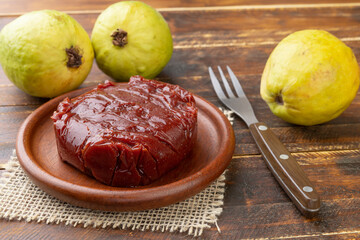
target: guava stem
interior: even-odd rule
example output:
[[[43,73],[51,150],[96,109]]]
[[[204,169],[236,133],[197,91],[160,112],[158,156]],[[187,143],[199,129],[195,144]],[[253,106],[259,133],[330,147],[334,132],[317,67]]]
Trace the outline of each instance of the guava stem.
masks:
[[[123,47],[128,43],[127,38],[127,32],[123,30],[118,28],[111,34],[111,36],[113,39],[112,43],[116,46]]]
[[[275,100],[278,104],[283,105],[284,104],[283,100],[282,95],[280,92],[277,96],[276,94]]]
[[[68,67],[73,68],[77,68],[81,66],[82,62],[82,55],[80,53],[79,49],[76,47],[71,46],[70,48],[66,48],[65,50],[68,57],[67,66]]]

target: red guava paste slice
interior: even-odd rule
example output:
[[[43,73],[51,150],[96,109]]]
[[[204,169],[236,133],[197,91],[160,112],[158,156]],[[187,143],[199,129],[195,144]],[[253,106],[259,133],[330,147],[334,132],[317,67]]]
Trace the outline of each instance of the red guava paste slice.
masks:
[[[107,81],[94,89],[73,99],[65,98],[58,106],[52,117],[55,131],[59,156],[64,161],[101,182],[108,185],[122,187],[129,187],[150,184],[175,167],[188,156],[196,140],[197,124],[197,110],[194,98],[191,93],[178,86],[147,79],[135,75],[130,80],[126,88],[117,87],[114,83]]]

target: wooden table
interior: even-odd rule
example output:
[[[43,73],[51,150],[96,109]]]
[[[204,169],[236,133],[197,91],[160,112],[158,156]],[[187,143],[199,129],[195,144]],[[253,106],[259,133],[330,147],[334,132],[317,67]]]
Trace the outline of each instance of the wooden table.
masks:
[[[328,123],[311,127],[302,127],[289,124],[274,116],[259,95],[260,78],[267,58],[278,42],[287,35],[298,30],[310,28],[327,30],[341,39],[352,49],[360,61],[360,1],[328,0],[297,0],[290,3],[285,0],[238,0],[202,0],[188,1],[148,0],[147,3],[159,9],[170,25],[174,41],[174,54],[168,65],[158,77],[162,81],[177,84],[207,99],[218,106],[222,106],[212,89],[207,71],[207,66],[229,65],[240,79],[260,121],[264,121],[271,126],[280,139],[293,154],[315,185],[322,198],[322,207],[319,216],[313,219],[306,219],[297,210],[279,186],[267,168],[245,124],[237,116],[233,125],[236,136],[236,149],[227,174],[227,184],[224,202],[224,210],[218,220],[221,235],[214,226],[204,232],[201,239],[245,239],[249,238],[294,239],[351,239],[360,238],[360,96],[358,95],[348,109],[338,118]],[[0,239],[174,239],[188,239],[187,235],[179,233],[146,232],[115,229],[98,229],[34,223],[0,220]],[[16,88],[1,71],[0,76],[0,163],[6,162],[15,146],[15,139],[19,126],[29,114],[47,100],[31,97]],[[78,1],[14,0],[1,0],[0,5],[0,28],[24,12],[46,8],[62,10],[73,16],[90,33],[97,17],[112,1],[82,0]],[[82,87],[93,85],[109,78],[95,66]]]

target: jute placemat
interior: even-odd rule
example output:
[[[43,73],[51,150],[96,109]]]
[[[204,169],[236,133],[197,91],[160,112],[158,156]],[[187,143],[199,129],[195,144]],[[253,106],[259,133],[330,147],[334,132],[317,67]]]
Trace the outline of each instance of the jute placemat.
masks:
[[[18,220],[42,222],[48,224],[55,223],[75,226],[80,225],[84,227],[92,226],[104,228],[108,227],[125,229],[138,230],[182,232],[195,236],[200,236],[205,228],[210,228],[210,224],[215,224],[220,232],[220,229],[217,224],[217,217],[221,214],[225,187],[225,178],[224,173],[206,189],[193,197],[181,202],[165,207],[146,211],[132,212],[114,212],[100,211],[76,207],[61,201],[49,195],[34,185],[21,168],[14,151],[0,180],[0,217],[9,220]],[[232,111],[222,110],[231,122],[233,122]]]

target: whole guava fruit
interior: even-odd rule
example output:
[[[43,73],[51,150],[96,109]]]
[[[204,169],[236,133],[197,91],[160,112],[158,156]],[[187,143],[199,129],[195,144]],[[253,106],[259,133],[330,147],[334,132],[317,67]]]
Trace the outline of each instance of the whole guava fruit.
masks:
[[[169,27],[167,23],[160,13],[151,7],[144,3],[136,1],[123,1],[111,5],[100,14],[95,23],[91,37],[92,42],[98,67],[106,74],[118,81],[128,81],[131,76],[136,75],[140,75],[146,78],[153,78],[158,75],[170,60],[173,50],[172,36]]]
[[[33,96],[51,98],[72,90],[76,88],[84,81],[91,69],[94,57],[94,53],[89,36],[79,23],[67,14],[53,10],[42,10],[28,13],[19,17],[5,26],[0,33],[0,62],[5,73],[10,80],[18,87],[27,93]]]
[[[356,95],[359,87],[359,67],[352,50],[341,41],[333,35],[323,30],[303,30],[291,34],[282,40],[275,48],[271,54],[266,64],[261,80],[261,95],[275,115],[290,123],[307,126],[319,124],[329,121],[339,116],[350,104]]]

